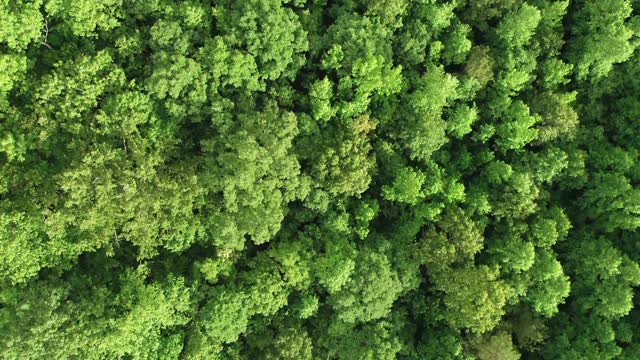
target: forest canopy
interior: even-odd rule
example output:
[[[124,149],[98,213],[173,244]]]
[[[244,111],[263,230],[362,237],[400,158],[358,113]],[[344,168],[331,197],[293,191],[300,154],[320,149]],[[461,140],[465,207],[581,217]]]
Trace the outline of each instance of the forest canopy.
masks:
[[[640,359],[640,343],[640,228],[640,0],[0,0],[0,356],[4,359],[467,359],[490,360],[543,359]]]

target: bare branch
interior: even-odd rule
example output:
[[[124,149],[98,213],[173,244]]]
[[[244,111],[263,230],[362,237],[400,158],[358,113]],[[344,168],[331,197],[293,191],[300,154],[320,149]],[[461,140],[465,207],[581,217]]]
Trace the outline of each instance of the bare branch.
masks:
[[[53,50],[53,49],[47,42],[49,30],[48,23],[48,22],[45,18],[44,25],[44,34],[40,42],[40,44],[46,46],[48,49]]]

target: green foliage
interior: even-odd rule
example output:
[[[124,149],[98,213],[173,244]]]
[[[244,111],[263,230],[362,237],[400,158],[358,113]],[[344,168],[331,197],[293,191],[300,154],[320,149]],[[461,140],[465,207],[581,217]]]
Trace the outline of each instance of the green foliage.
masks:
[[[585,79],[589,75],[597,79],[607,75],[611,70],[613,65],[625,61],[631,57],[638,43],[630,42],[635,32],[630,28],[627,20],[633,11],[631,2],[627,0],[610,0],[599,2],[581,1],[576,4],[577,10],[574,15],[575,23],[571,30],[575,36],[570,42],[570,48],[569,57],[576,66],[576,74],[579,79]]]
[[[328,301],[337,312],[340,320],[347,322],[366,322],[388,316],[393,303],[396,299],[400,290],[400,285],[397,274],[393,270],[387,258],[383,255],[368,251],[364,251],[356,260],[356,266],[349,280],[341,290],[333,295]]]
[[[7,0],[3,0],[0,4],[0,24],[2,24],[0,31],[0,42],[4,44],[10,49],[19,51],[26,49],[28,45],[38,40],[41,38],[44,25],[44,17],[39,8],[43,5],[43,0],[35,1],[21,0],[17,1]]]
[[[550,251],[541,248],[536,254],[535,263],[533,264],[529,273],[531,283],[527,292],[527,298],[536,312],[542,315],[549,317],[558,312],[558,306],[564,302],[570,291],[570,284],[569,277],[564,274],[561,265]]]
[[[575,248],[570,257],[573,271],[577,280],[574,292],[580,295],[574,301],[577,308],[581,311],[590,311],[605,318],[619,317],[627,314],[633,308],[633,287],[640,284],[640,266],[614,248],[608,241],[603,238],[588,239],[579,246]],[[599,256],[592,256],[596,251]]]
[[[424,174],[417,172],[410,168],[401,168],[399,171],[392,185],[390,186],[385,185],[382,190],[382,195],[386,200],[402,202],[410,204],[415,204],[421,197],[421,188],[426,180],[426,176]]]
[[[485,46],[480,45],[472,47],[468,59],[465,65],[465,72],[476,80],[481,86],[485,86],[489,81],[493,80],[494,76],[493,70],[494,62],[490,54],[490,49]]]
[[[495,359],[514,360],[520,359],[520,353],[515,348],[512,342],[511,335],[505,332],[499,332],[496,334],[485,338],[475,339],[471,343],[472,348],[478,359],[483,360]]]
[[[454,328],[466,328],[480,334],[492,329],[497,325],[504,312],[504,307],[511,294],[511,288],[498,278],[499,273],[497,268],[490,268],[483,265],[478,267],[453,268],[443,272],[434,274],[434,281],[438,290],[444,292],[443,302],[445,307],[443,315],[445,320]]]
[[[223,0],[214,2],[198,0],[0,0],[0,358],[15,359],[639,359],[640,319],[635,291],[640,284],[640,164],[640,110],[639,1],[630,0],[342,0]]]
[[[516,10],[508,13],[501,19],[496,29],[496,33],[499,39],[505,44],[510,47],[517,47],[525,45],[532,37],[541,17],[540,12],[536,7],[529,5],[525,3]]]

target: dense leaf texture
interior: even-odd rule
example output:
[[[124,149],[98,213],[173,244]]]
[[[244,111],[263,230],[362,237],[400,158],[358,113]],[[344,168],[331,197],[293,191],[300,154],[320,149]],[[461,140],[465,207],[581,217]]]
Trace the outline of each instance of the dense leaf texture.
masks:
[[[575,359],[640,359],[640,312],[636,295],[640,273],[640,2],[629,0],[220,0],[0,0],[0,357],[7,359]]]

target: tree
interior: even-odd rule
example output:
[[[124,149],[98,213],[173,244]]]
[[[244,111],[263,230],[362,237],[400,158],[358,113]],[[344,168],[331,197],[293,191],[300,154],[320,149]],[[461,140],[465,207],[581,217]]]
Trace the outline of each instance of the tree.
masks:
[[[481,334],[491,330],[497,325],[505,311],[504,307],[510,296],[511,290],[508,285],[498,278],[498,269],[482,265],[477,267],[467,267],[445,271],[433,275],[435,285],[439,291],[444,292],[443,301],[445,308],[443,315],[445,321],[455,328],[460,329],[469,329],[475,333]]]
[[[0,354],[7,359],[441,359],[637,359],[640,322],[634,296],[640,281],[640,190],[639,133],[640,23],[638,0],[343,0],[181,0],[0,0]]]
[[[633,31],[628,26],[627,18],[632,14],[632,4],[626,0],[612,0],[601,2],[577,2],[578,11],[574,13],[574,25],[571,30],[575,36],[569,44],[568,57],[576,67],[576,75],[578,79],[586,79],[590,77],[595,79],[600,78],[608,74],[614,64],[625,61],[631,56],[636,46],[630,40],[633,35]]]
[[[400,285],[397,274],[392,269],[388,259],[383,255],[368,250],[364,250],[358,254],[354,271],[349,280],[342,289],[330,297],[328,301],[335,311],[338,319],[347,322],[366,322],[382,318],[388,315],[394,302],[398,296]]]
[[[511,335],[502,331],[494,335],[484,337],[475,339],[471,344],[471,346],[474,350],[478,359],[483,360],[495,359],[514,360],[520,359],[520,353],[515,348],[512,342]]]
[[[570,290],[570,282],[568,277],[564,274],[562,266],[550,251],[542,249],[536,253],[535,261],[529,273],[531,278],[532,285],[530,285],[526,297],[533,307],[536,312],[548,317],[552,316],[558,312],[558,306],[563,303],[569,294]]]
[[[43,3],[41,0],[31,2],[20,0],[16,2],[9,2],[8,0],[0,2],[0,21],[3,25],[0,31],[0,42],[4,43],[11,49],[15,51],[23,50],[30,44],[41,38],[44,23],[44,19],[40,9]]]

